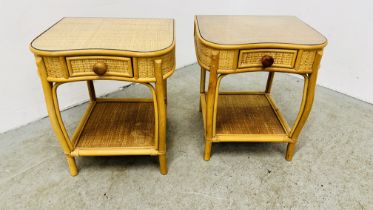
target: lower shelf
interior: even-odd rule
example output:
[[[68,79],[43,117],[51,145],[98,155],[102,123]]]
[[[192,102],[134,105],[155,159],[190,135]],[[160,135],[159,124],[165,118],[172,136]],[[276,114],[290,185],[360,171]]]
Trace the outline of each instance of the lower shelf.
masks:
[[[86,113],[87,117],[83,117],[80,128],[78,127],[74,140],[75,144],[75,148],[72,154],[77,156],[93,154],[94,155],[125,155],[127,152],[129,155],[147,153],[156,153],[156,130],[154,108],[153,102],[131,102],[109,101],[97,102],[90,107]]]
[[[270,95],[263,93],[248,93],[232,92],[230,93],[219,93],[217,107],[215,128],[212,141],[215,142],[289,142],[293,141],[288,136],[290,129],[286,121],[280,113]],[[206,96],[203,92],[201,95],[201,104],[204,121],[204,126],[206,126]]]
[[[264,94],[256,95],[219,95],[216,119],[216,133],[219,134],[286,134],[270,103]]]

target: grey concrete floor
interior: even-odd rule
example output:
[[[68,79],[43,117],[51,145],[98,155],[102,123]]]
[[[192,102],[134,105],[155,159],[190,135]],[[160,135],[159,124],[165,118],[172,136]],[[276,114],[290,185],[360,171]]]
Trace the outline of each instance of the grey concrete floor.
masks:
[[[51,129],[48,117],[23,127],[0,135],[0,209],[154,209],[373,209],[373,169],[372,165],[373,145],[373,106],[322,87],[318,87],[312,112],[300,136],[293,162],[287,162],[284,158],[286,144],[272,143],[229,143],[213,144],[211,161],[203,161],[203,126],[200,112],[198,112],[199,88],[199,69],[197,65],[192,65],[176,71],[168,83],[169,99],[168,110],[167,149],[169,174],[163,177],[159,172],[157,158],[145,156],[135,157],[83,157],[76,159],[80,170],[78,176],[70,177],[63,153]],[[289,123],[293,122],[298,110],[303,80],[283,74],[276,74],[273,91],[274,97]],[[221,90],[261,90],[265,84],[266,76],[263,72],[231,76],[224,79]],[[63,112],[64,121],[71,132],[78,122],[87,105],[81,105]],[[149,95],[146,89],[139,85],[133,85],[108,97],[128,97]]]

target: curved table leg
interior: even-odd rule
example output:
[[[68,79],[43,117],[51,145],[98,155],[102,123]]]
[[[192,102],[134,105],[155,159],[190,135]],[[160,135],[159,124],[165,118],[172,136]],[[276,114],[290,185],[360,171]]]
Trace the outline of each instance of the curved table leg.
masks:
[[[74,158],[70,156],[71,150],[72,152],[72,147],[71,142],[67,139],[66,138],[62,128],[61,127],[59,123],[57,111],[55,108],[55,104],[56,104],[53,97],[53,83],[47,81],[46,69],[42,60],[42,58],[38,57],[36,57],[36,62],[41,80],[48,113],[52,127],[58,139],[67,158],[67,160],[70,171],[71,176],[76,176],[78,172]]]
[[[92,80],[88,80],[87,83],[88,90],[91,103],[92,101],[96,101],[96,97],[94,85]]]
[[[211,155],[211,151],[213,134],[214,116],[213,118],[215,104],[216,100],[215,99],[216,95],[217,77],[217,72],[219,64],[219,52],[214,52],[212,53],[211,62],[210,73],[208,91],[207,95],[206,110],[206,124],[205,143],[204,160],[209,160]]]
[[[205,93],[205,87],[206,75],[206,71],[202,66],[201,69],[200,84],[200,94],[203,93]],[[199,107],[199,112],[203,111],[202,110],[202,107],[201,102],[200,100]]]
[[[159,154],[160,173],[164,175],[167,174],[168,169],[167,171],[166,150],[166,128],[167,122],[166,124],[167,119],[166,114],[165,92],[166,89],[164,85],[164,81],[162,73],[162,61],[160,60],[155,60],[154,62],[155,66],[156,88],[156,96],[158,112],[158,137],[159,145],[158,143]]]
[[[295,148],[295,145],[298,139],[300,133],[308,117],[311,110],[314,99],[316,84],[317,77],[319,66],[322,56],[322,51],[318,51],[316,55],[312,73],[311,72],[308,76],[308,80],[307,82],[305,77],[305,89],[303,95],[302,105],[298,116],[295,124],[291,131],[290,136],[290,137],[293,141],[292,143],[288,143],[287,149],[285,157],[286,160],[290,161],[292,160]]]

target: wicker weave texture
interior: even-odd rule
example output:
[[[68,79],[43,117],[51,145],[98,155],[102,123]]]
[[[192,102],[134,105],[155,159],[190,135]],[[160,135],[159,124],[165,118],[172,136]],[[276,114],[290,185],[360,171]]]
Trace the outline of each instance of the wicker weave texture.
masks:
[[[174,36],[172,19],[133,19],[111,18],[64,18],[41,35],[32,42],[32,47],[40,50],[57,51],[77,50],[96,49],[106,49],[130,51],[145,52],[158,51],[169,47],[173,42]]]
[[[304,71],[311,72],[312,70],[312,69],[316,54],[316,51],[303,51],[302,55],[300,59],[300,64],[298,69],[296,70],[300,71]]]
[[[219,134],[286,134],[282,126],[270,104],[265,96],[266,95],[219,95],[218,102],[218,106],[216,120],[216,133]]]
[[[237,50],[219,50],[219,70],[235,70],[237,63],[236,65]],[[214,49],[204,45],[198,40],[196,40],[196,51],[198,59],[200,64],[206,66],[210,66],[211,60],[211,55],[214,50]]]
[[[107,64],[108,68],[107,73],[116,73],[128,77],[133,77],[133,72],[131,60],[130,58],[107,56],[109,57],[101,56],[97,57],[93,56],[79,56],[77,57],[66,57],[67,62],[60,62],[66,58],[56,57],[43,57],[48,76],[51,81],[53,81],[53,78],[59,79],[60,78],[64,78],[64,75],[68,75],[67,68],[70,72],[70,76],[84,76],[86,72],[88,76],[93,73],[92,69],[94,64],[98,62],[103,62]],[[138,62],[132,64],[137,65],[137,69],[139,72],[139,79],[154,79],[154,60],[161,59],[162,61],[162,66],[163,74],[166,74],[174,70],[175,66],[175,50],[174,50],[162,56],[138,58]]]
[[[137,67],[139,72],[139,78],[153,78],[155,77],[154,72],[155,71],[154,64],[154,60],[161,59],[162,61],[162,70],[163,74],[170,72],[174,69],[175,65],[175,50],[173,50],[165,55],[157,57],[153,57],[139,58],[138,59]]]
[[[286,68],[288,72],[294,72],[307,73],[312,72],[312,69],[316,53],[316,50],[305,50],[298,57],[298,50],[272,49],[241,49],[239,56],[237,50],[217,50],[220,52],[219,57],[219,68],[218,73],[233,73],[240,69],[248,68],[247,71],[250,71],[250,68],[254,68],[262,66],[261,60],[263,56],[268,55],[273,57],[275,62],[272,67]],[[196,52],[198,59],[199,64],[208,68],[210,65],[212,52],[217,49],[211,48],[202,44],[199,40],[195,40],[196,42]],[[295,66],[298,61],[299,65]]]
[[[294,67],[294,63],[296,59],[297,51],[295,50],[272,50],[265,49],[261,50],[242,50],[240,55],[238,67],[240,68],[249,67],[258,67],[262,66],[261,60],[263,56],[267,55],[273,57],[274,59],[273,67],[279,67],[292,68]]]
[[[154,107],[153,103],[138,103],[109,102],[105,103],[101,102],[96,104],[93,111],[78,140],[77,146],[78,148],[111,147],[150,147],[155,145],[154,138]]]
[[[64,66],[64,63],[62,63],[60,57],[43,57],[44,63],[47,71],[47,75],[48,77],[57,78],[63,78],[65,74],[67,74],[66,70]]]
[[[106,64],[107,66],[107,72],[110,73],[110,72],[119,73],[124,76],[132,76],[132,69],[131,62],[130,58],[123,58],[117,57],[119,58],[111,57],[104,57],[106,56],[98,57],[91,56],[89,57],[68,57],[67,59],[72,75],[77,74],[81,75],[83,73],[92,73],[93,71],[93,66],[97,63],[101,62]]]

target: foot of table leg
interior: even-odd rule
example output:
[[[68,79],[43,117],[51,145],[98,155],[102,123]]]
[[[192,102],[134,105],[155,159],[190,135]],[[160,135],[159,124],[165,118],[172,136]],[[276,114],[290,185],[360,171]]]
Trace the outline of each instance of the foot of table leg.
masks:
[[[162,175],[166,175],[168,171],[167,168],[167,163],[166,156],[165,154],[163,155],[159,155],[160,172]]]
[[[68,155],[66,155],[66,157],[70,173],[71,176],[76,176],[78,174],[78,170],[76,165],[75,158]]]
[[[295,143],[288,143],[287,148],[285,159],[288,161],[291,161],[292,160],[295,148]]]
[[[210,160],[211,152],[212,142],[210,141],[205,140],[205,147],[204,156],[204,160],[206,161]]]

